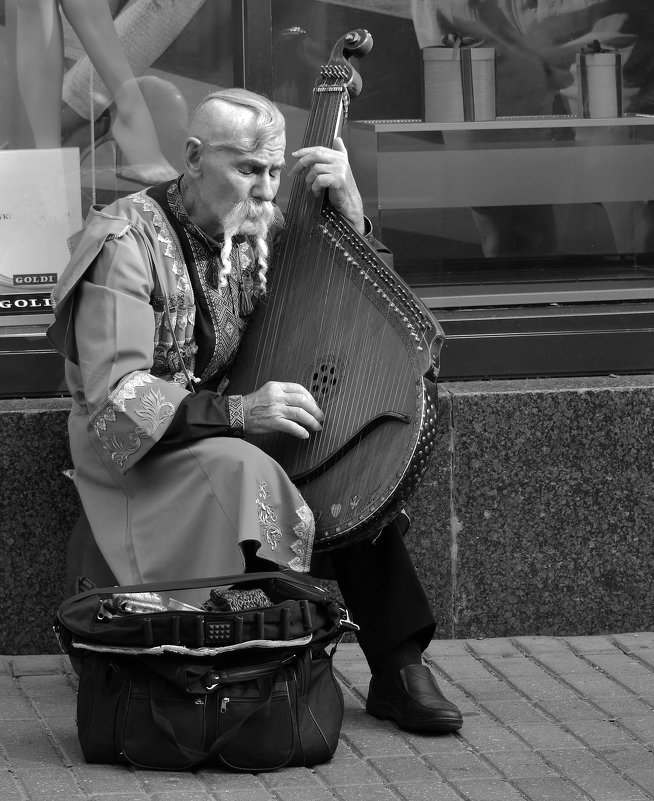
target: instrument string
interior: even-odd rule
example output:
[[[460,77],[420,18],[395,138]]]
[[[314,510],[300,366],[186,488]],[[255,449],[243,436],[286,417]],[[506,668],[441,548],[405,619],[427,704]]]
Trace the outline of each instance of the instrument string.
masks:
[[[296,270],[306,270],[310,279],[308,297],[315,300],[315,305],[308,307],[319,316],[318,327],[322,332],[326,324],[327,305],[322,291],[320,270],[324,270],[324,265],[317,262],[321,251],[321,241],[316,242],[316,231],[323,199],[316,199],[306,186],[303,176],[299,176],[294,185],[287,215],[289,230],[284,261],[293,265],[295,269],[286,271],[285,280],[280,287],[282,298],[291,298],[293,294],[290,284]],[[295,354],[295,375],[290,377],[298,383],[306,384],[312,377],[312,368],[321,357],[317,352],[311,353],[308,347],[315,338],[308,336],[317,323],[312,313],[307,313],[298,318],[294,333]],[[329,141],[329,130],[333,128],[337,112],[333,103],[321,104],[318,109],[312,108],[303,145],[324,144]],[[301,453],[297,450],[291,471],[296,470],[300,461],[313,460],[320,447],[321,438],[314,435],[310,444]],[[296,316],[293,309],[286,308],[284,313]],[[322,340],[319,336],[315,341],[317,346]],[[320,396],[315,398],[320,406]]]

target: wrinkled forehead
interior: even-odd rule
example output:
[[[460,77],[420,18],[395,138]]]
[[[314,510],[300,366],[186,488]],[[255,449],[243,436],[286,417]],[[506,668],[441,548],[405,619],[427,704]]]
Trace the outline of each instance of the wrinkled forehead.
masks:
[[[284,133],[281,133],[276,136],[271,137],[262,143],[260,147],[247,151],[247,153],[257,160],[268,162],[270,164],[278,164],[283,163],[285,159],[286,141]]]

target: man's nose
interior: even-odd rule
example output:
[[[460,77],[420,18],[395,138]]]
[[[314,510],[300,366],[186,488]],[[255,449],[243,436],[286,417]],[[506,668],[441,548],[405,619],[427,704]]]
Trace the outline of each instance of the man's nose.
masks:
[[[266,201],[272,201],[276,195],[277,187],[277,180],[273,178],[267,173],[258,176],[258,180],[254,186],[252,193],[253,197]]]

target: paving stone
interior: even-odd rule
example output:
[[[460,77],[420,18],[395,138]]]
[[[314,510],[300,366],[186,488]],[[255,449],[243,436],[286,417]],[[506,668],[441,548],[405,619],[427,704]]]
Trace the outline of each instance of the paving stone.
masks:
[[[523,779],[516,779],[515,783],[518,790],[522,792],[529,801],[587,801],[587,796],[583,795],[576,787],[564,779],[540,778],[527,778]]]
[[[449,785],[442,783],[433,782],[433,780],[426,784],[417,783],[413,782],[409,783],[396,783],[390,787],[402,801],[461,801],[461,795]]]
[[[524,796],[517,788],[507,781],[499,779],[493,779],[489,780],[468,780],[456,783],[456,788],[459,792],[463,793],[467,801],[524,801]]]
[[[426,658],[441,659],[454,657],[469,656],[469,640],[433,640],[429,645],[425,652]]]
[[[414,755],[408,744],[400,739],[396,731],[389,728],[365,728],[351,731],[346,735],[348,742],[355,751],[360,755],[367,758],[376,756],[395,755]]]
[[[492,779],[497,777],[497,771],[483,759],[471,750],[466,749],[455,754],[429,754],[424,757],[434,768],[440,777],[450,782],[455,783],[464,779]]]
[[[215,801],[205,793],[198,790],[192,791],[186,791],[158,792],[147,796],[152,801]],[[270,801],[270,799],[261,799],[261,801]]]
[[[567,674],[566,680],[580,695],[594,697],[616,696],[625,697],[629,697],[629,691],[610,678],[599,674],[590,675],[572,674]]]
[[[541,666],[556,675],[564,677],[568,674],[574,674],[578,673],[590,675],[596,672],[597,668],[572,652],[562,653],[557,652],[538,655],[538,661]]]
[[[620,721],[622,728],[631,733],[638,740],[646,744],[654,743],[654,716],[650,715],[645,717],[629,716],[621,719]]]
[[[64,759],[69,766],[82,765],[86,764],[84,758],[79,741],[76,723],[70,712],[65,717],[49,718],[46,722],[47,727],[53,741],[54,745],[59,751],[63,761]]]
[[[560,682],[544,673],[538,676],[511,676],[510,681],[514,689],[531,701],[539,701],[543,699],[559,698],[572,700],[574,696],[570,689]]]
[[[485,700],[490,699],[521,700],[521,696],[517,691],[498,678],[490,677],[486,679],[478,681],[474,680],[462,680],[463,690],[474,695],[475,699],[483,704]]]
[[[639,698],[609,697],[605,696],[593,699],[594,705],[600,709],[609,719],[618,720],[628,717],[635,716],[651,715],[654,711],[654,704]]]
[[[500,719],[505,725],[515,723],[530,723],[537,724],[550,722],[545,714],[538,708],[524,699],[514,700],[487,698],[484,702],[484,706],[487,712]],[[543,706],[545,702],[541,702],[538,706]],[[551,703],[559,703],[556,700]]]
[[[407,732],[402,732],[400,736],[403,741],[418,755],[436,754],[456,754],[467,748],[466,744],[462,737],[458,734],[429,736],[429,735],[414,734]],[[464,718],[464,727],[467,725]]]
[[[59,755],[41,724],[38,720],[5,720],[0,728],[0,744],[12,766],[29,766],[38,767],[42,765],[59,765]]]
[[[135,770],[134,775],[142,787],[148,795],[167,793],[197,793],[201,791],[206,795],[206,788],[193,772],[142,770]]]
[[[207,792],[212,793],[228,792],[233,793],[251,793],[256,794],[263,790],[267,791],[261,779],[265,774],[238,773],[211,768],[202,768],[196,774],[198,781]]]
[[[108,792],[109,787],[113,793],[136,796],[145,796],[145,791],[133,772],[123,766],[113,765],[90,765],[84,764],[74,766],[73,771],[77,785],[81,787],[84,792],[90,796]]]
[[[382,780],[378,774],[370,768],[366,762],[356,759],[342,760],[337,763],[332,762],[316,766],[314,770],[316,774],[327,785],[338,788],[349,785],[381,784]]]
[[[151,798],[141,794],[137,796],[133,793],[115,793],[108,791],[110,792],[101,792],[88,797],[89,801],[151,801]]]
[[[554,724],[517,724],[511,727],[514,732],[526,743],[533,749],[538,750],[557,748],[563,747],[573,749],[579,748],[579,742],[575,737],[568,733],[561,727]]]
[[[284,789],[277,791],[274,797],[269,791],[262,787],[251,790],[218,790],[210,797],[219,801],[276,801],[277,798],[286,798],[285,793],[292,791]],[[310,795],[307,801],[313,801]],[[328,800],[333,801],[333,796]],[[319,797],[315,801],[320,801]]]
[[[558,775],[554,769],[547,763],[542,753],[536,753],[530,750],[505,750],[501,751],[490,751],[484,753],[485,758],[504,776],[511,779],[520,778],[554,777]]]
[[[25,795],[23,791],[19,780],[14,771],[4,767],[0,769],[0,798],[4,801],[24,801]]]
[[[318,769],[330,766],[335,771],[340,770],[335,767],[335,763],[331,762],[324,766],[318,766],[314,769],[302,767],[296,768],[286,768],[273,772],[265,772],[257,774],[257,776],[265,787],[275,790],[279,788],[291,788],[304,787],[311,788],[322,785],[317,776]],[[337,764],[341,767],[344,763],[343,759]],[[359,760],[352,760],[353,764]]]
[[[489,751],[502,750],[518,750],[528,748],[524,743],[504,726],[487,719],[480,719],[463,728],[461,734],[463,740],[477,751],[485,753]]]
[[[525,652],[532,655],[537,656],[550,653],[568,653],[569,649],[565,639],[554,637],[523,636],[512,639],[516,647]]]
[[[389,784],[413,782],[425,783],[438,777],[427,763],[416,756],[388,757],[376,758],[369,761]]]
[[[523,657],[511,639],[498,637],[499,638],[487,638],[471,639],[466,642],[470,651],[479,656],[490,657],[490,656],[501,657],[513,657],[511,656]]]
[[[566,725],[570,730],[583,744],[593,749],[599,749],[610,746],[633,745],[638,742],[632,734],[624,730],[621,723],[607,721],[569,721]],[[550,746],[556,748],[556,744]]]
[[[425,660],[428,664],[443,673],[452,680],[459,682],[466,680],[474,679],[493,678],[492,673],[487,665],[472,656],[463,658],[437,659],[429,658]]]
[[[413,734],[368,716],[363,706],[369,673],[359,647],[353,643],[342,643],[337,654],[347,703],[341,740],[332,762],[312,768],[290,768],[259,774],[240,774],[209,768],[186,772],[147,771],[123,766],[86,765],[80,750],[74,718],[76,679],[67,659],[57,656],[0,656],[0,764],[8,768],[0,774],[0,801],[253,801],[593,801],[643,801],[654,796],[654,636],[646,634],[582,637],[519,637],[432,643],[427,652],[444,692],[464,709],[464,724],[459,734],[436,736]],[[359,692],[351,683],[354,679],[363,687]]]
[[[334,795],[328,788],[318,787],[313,788],[283,788],[275,790],[275,797],[281,801],[334,801]],[[244,797],[241,801],[251,801],[250,797]],[[228,799],[223,800],[228,801]]]
[[[34,709],[23,696],[12,696],[6,697],[0,697],[0,721],[7,720],[27,720],[33,718],[34,714]]]
[[[617,649],[611,637],[605,636],[572,636],[564,638],[565,642],[574,650],[581,654],[615,653]]]
[[[650,770],[641,770],[639,771],[630,771],[629,777],[643,792],[648,793],[650,798],[654,798],[654,771]]]
[[[582,698],[572,697],[574,698],[565,697],[567,698],[550,698],[540,699],[538,703],[539,708],[558,721],[565,722],[573,720],[606,720],[607,714],[601,710],[597,709],[595,705]]]
[[[382,785],[356,785],[352,786],[338,787],[338,798],[344,801],[398,801],[398,796],[393,789]]]
[[[522,654],[516,652],[514,655],[494,657],[485,657],[485,661],[486,665],[491,667],[494,672],[512,680],[518,677],[547,678],[547,674],[541,666]]]
[[[654,753],[646,747],[636,743],[630,742],[625,745],[615,745],[601,746],[595,749],[596,752],[604,761],[613,766],[622,773],[629,775],[635,772],[640,772],[649,770],[654,772]]]
[[[619,798],[637,797],[639,793],[632,783],[626,780],[617,773],[615,769],[607,765],[598,757],[581,748],[577,750],[565,750],[545,751],[541,752],[544,757],[557,768],[561,774],[573,782],[597,801],[614,801]]]
[[[84,791],[76,784],[75,777],[70,770],[57,764],[52,764],[47,766],[33,767],[17,770],[17,775],[27,792],[27,797],[32,801],[73,801],[86,797]]]
[[[637,633],[628,633],[612,635],[611,639],[615,644],[627,653],[636,653],[640,656],[639,652],[645,651],[649,651],[654,658],[654,632],[639,632]]]

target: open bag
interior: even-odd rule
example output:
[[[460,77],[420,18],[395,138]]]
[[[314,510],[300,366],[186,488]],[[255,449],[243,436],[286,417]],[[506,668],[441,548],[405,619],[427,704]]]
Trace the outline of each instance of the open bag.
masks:
[[[65,601],[58,610],[54,626],[61,645],[80,676],[77,706],[78,734],[85,760],[94,763],[124,763],[146,768],[180,770],[208,764],[246,772],[274,770],[284,766],[309,766],[330,760],[338,744],[343,716],[343,695],[331,668],[335,643],[328,654],[325,646],[338,641],[345,631],[357,629],[344,609],[322,589],[296,573],[270,572],[185,581],[90,589]],[[206,589],[207,602],[192,607],[181,599],[185,591]]]

